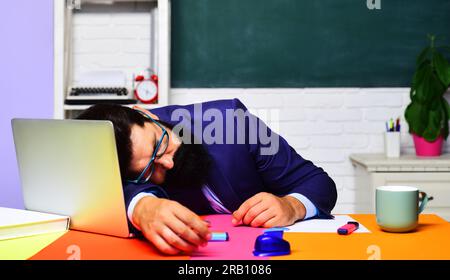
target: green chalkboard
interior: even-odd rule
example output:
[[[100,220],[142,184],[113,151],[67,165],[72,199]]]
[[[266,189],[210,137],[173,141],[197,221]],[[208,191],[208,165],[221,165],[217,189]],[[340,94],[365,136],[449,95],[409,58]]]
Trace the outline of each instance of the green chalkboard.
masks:
[[[409,86],[414,67],[415,58],[420,50],[428,43],[426,35],[432,33],[439,36],[439,43],[450,44],[450,0],[381,0],[381,9],[368,9],[366,0],[172,0],[172,18],[171,79],[172,87],[178,88],[195,87],[342,87]]]

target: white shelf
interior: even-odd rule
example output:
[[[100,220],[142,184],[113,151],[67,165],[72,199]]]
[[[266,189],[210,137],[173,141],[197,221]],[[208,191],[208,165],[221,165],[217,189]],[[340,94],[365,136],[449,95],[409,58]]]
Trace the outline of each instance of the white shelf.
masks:
[[[66,103],[63,107],[64,110],[67,111],[84,110],[88,108],[93,105],[66,105]],[[137,103],[139,104],[132,104],[122,105],[125,106],[130,107],[130,108],[134,106],[138,106],[145,109],[150,110],[161,106],[158,104],[141,104]]]
[[[90,3],[92,3],[97,4],[95,3],[102,4],[111,4],[117,2],[155,2],[159,0],[79,0],[81,4]]]
[[[69,105],[65,104],[65,97],[69,87],[69,82],[71,77],[70,66],[71,61],[70,56],[71,47],[72,21],[72,15],[73,11],[67,7],[65,0],[53,0],[54,12],[54,118],[61,119],[66,117],[71,114],[71,111],[84,110],[92,105]],[[158,75],[158,104],[132,104],[126,106],[130,106],[138,105],[144,108],[149,109],[169,105],[170,79],[170,32],[171,34],[170,23],[171,11],[170,0],[144,0],[141,2],[157,2],[155,13],[151,12],[156,15],[154,18],[157,22],[156,38],[155,51],[157,55],[155,68]],[[115,2],[133,2],[128,0],[82,0],[81,5],[88,2],[93,3],[107,2],[111,4]]]
[[[404,154],[397,158],[388,158],[383,154],[350,154],[350,159],[353,164],[358,164],[364,167],[371,172],[409,172],[413,171],[422,172],[450,172],[450,154],[444,154],[438,157],[418,157],[414,154]]]

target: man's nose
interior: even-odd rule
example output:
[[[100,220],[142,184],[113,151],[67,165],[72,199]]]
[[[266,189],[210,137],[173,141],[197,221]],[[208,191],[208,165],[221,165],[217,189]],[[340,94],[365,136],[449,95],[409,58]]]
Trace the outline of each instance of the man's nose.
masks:
[[[160,157],[155,159],[155,163],[162,165],[165,169],[172,169],[174,165],[173,158],[173,157],[167,154],[165,154]]]

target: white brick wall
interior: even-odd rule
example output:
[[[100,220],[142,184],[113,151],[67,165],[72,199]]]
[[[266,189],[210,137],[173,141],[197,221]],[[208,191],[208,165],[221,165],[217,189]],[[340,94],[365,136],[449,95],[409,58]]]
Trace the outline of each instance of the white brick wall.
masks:
[[[381,153],[384,149],[383,134],[386,120],[400,116],[402,120],[402,153],[414,153],[413,143],[403,116],[405,107],[409,102],[409,88],[325,88],[303,89],[298,89],[172,89],[170,102],[174,104],[185,104],[225,98],[239,98],[255,115],[265,109],[279,110],[278,122],[279,133],[295,148],[298,153],[326,170],[336,182],[338,191],[338,202],[333,213],[358,213],[361,205],[368,202],[358,195],[358,189],[365,186],[355,186],[354,171],[348,156],[353,153]],[[444,150],[450,153],[450,142],[447,142]]]

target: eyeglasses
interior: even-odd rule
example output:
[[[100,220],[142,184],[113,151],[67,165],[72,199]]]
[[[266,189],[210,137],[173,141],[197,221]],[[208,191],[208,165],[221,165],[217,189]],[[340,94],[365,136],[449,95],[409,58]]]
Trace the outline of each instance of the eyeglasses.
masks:
[[[155,158],[161,157],[165,152],[168,146],[169,140],[169,135],[166,130],[162,125],[144,112],[140,111],[139,112],[154,123],[162,129],[162,135],[159,140],[155,147],[151,158],[149,162],[140,174],[135,180],[127,180],[128,182],[138,184],[143,184],[148,182],[152,175],[154,170],[154,162]]]

